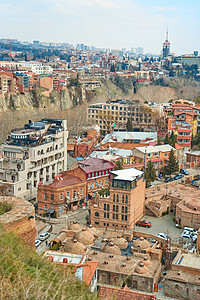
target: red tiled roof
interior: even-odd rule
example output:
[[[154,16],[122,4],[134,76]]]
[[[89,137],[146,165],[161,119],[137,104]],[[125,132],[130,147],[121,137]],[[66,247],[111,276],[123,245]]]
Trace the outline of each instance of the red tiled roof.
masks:
[[[74,150],[75,144],[67,144],[67,150],[70,151]]]
[[[127,143],[113,142],[109,142],[100,146],[101,149],[108,149],[110,146],[111,148],[126,149],[131,150],[135,148],[136,147],[140,147],[145,146],[148,144],[136,143]]]
[[[132,291],[126,286],[122,289],[112,288],[114,287],[101,286],[100,288],[99,295],[99,299],[114,300],[154,300],[156,299],[154,295],[150,295],[133,291]]]
[[[180,149],[184,147],[182,146],[177,143],[175,143],[175,147],[176,149]]]
[[[90,158],[79,162],[80,167],[87,173],[89,173],[97,171],[113,169],[114,168],[114,164],[105,160],[97,158]]]
[[[85,263],[83,269],[83,282],[87,283],[85,284],[88,285],[89,285],[93,277],[98,266],[99,262],[91,261],[85,261]]]
[[[60,175],[60,178],[64,179],[62,180],[58,180],[60,181],[55,180],[52,184],[48,185],[48,187],[53,188],[59,188],[63,187],[76,185],[76,184],[84,182],[78,177],[73,175],[68,175],[64,176]]]
[[[198,114],[192,111],[187,111],[183,110],[185,111],[174,111],[174,116],[182,114],[186,114],[194,116],[198,115]]]
[[[190,129],[182,128],[178,128],[177,131],[180,132],[192,132],[192,130]]]

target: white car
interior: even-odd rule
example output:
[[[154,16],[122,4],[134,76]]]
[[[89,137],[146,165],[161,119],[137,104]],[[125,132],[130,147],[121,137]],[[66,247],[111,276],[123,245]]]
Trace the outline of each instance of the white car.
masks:
[[[181,235],[179,236],[182,238],[191,238],[191,233],[188,231],[183,231]]]
[[[193,237],[192,238],[193,242],[196,242],[197,240],[197,234],[195,234],[191,236]]]
[[[167,234],[163,233],[158,233],[158,237],[163,238],[161,239],[167,240],[168,236]]]
[[[39,240],[35,240],[35,247],[38,247],[41,243],[41,241]]]
[[[50,235],[50,233],[46,232],[41,234],[40,233],[39,239],[42,241],[47,239]]]

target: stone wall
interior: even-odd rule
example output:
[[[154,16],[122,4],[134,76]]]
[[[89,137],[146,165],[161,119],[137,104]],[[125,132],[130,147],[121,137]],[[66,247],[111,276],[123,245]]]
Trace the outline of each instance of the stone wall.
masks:
[[[11,204],[12,208],[9,212],[5,213],[2,215],[0,215],[0,222],[5,230],[11,231],[16,233],[23,238],[26,243],[31,247],[35,247],[35,239],[36,235],[35,222],[35,210],[33,205],[27,201],[23,199],[15,197],[0,197],[0,202],[6,202],[10,204]]]

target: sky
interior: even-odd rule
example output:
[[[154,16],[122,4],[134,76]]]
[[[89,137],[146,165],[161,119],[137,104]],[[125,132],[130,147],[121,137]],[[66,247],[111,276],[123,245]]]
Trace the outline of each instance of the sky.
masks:
[[[200,41],[199,37],[200,27],[200,20],[199,16],[200,6],[199,0],[115,0],[0,0],[0,38],[13,38],[23,41],[30,41],[37,40],[45,42],[66,42],[74,44],[81,43],[91,46],[103,48],[120,49],[124,48],[129,49],[132,47],[144,47],[144,52],[149,53],[160,54],[161,48],[166,36],[167,26],[169,31],[169,40],[171,44],[171,51],[177,55],[193,53],[194,49],[200,51]]]

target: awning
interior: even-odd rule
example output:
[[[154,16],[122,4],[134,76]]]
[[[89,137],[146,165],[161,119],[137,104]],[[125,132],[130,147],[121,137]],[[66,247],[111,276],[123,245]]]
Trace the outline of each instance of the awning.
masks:
[[[56,210],[51,208],[47,210],[48,215],[49,214],[53,214],[55,211]]]

